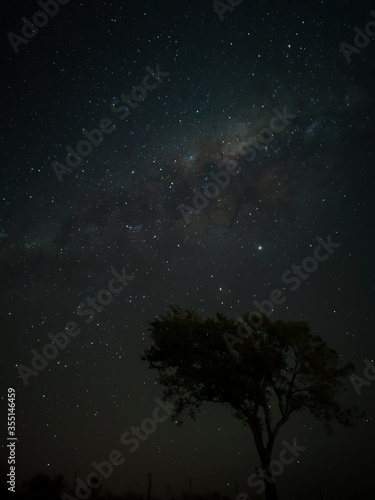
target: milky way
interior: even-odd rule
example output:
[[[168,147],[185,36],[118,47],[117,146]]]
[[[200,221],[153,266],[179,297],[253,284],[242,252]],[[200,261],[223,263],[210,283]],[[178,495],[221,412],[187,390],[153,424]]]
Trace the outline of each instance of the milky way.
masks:
[[[242,2],[220,20],[211,3],[152,2],[144,0],[132,4],[69,2],[16,55],[5,34],[21,32],[21,16],[32,17],[37,6],[23,3],[8,8],[1,51],[3,96],[1,132],[3,165],[0,240],[2,303],[1,363],[3,386],[17,389],[18,479],[41,472],[65,474],[70,482],[76,469],[84,477],[93,460],[102,460],[118,445],[121,434],[150,415],[163,391],[139,357],[149,344],[148,323],[173,303],[212,316],[219,311],[233,318],[254,308],[253,302],[267,299],[274,288],[284,289],[288,299],[274,312],[274,319],[309,322],[312,332],[320,335],[347,361],[354,361],[361,376],[364,358],[374,358],[373,313],[373,194],[374,40],[348,63],[339,47],[342,40],[352,44],[356,26],[366,26],[373,6],[343,2]],[[133,488],[146,494],[147,473],[153,472],[156,495],[164,496],[166,483],[177,498],[192,476],[195,491],[217,490],[233,497],[236,480],[241,491],[247,491],[246,479],[259,463],[251,436],[225,409],[208,405],[197,420],[177,429],[173,422],[166,422],[107,480],[106,489],[118,492]],[[338,427],[332,438],[325,435],[318,421],[300,414],[280,436],[280,442],[296,437],[307,448],[299,462],[277,480],[284,498],[315,499],[319,483],[329,498],[352,499],[357,485],[359,498],[371,498],[371,460],[362,447],[372,450],[374,384],[364,388],[359,398],[348,380],[347,402],[365,407],[367,414],[351,432]],[[30,364],[32,350],[41,347],[69,321],[81,321],[82,331],[47,369],[24,385],[15,365]],[[120,271],[124,265],[135,280],[87,325],[76,316],[76,305],[106,287],[113,269]],[[293,293],[282,282],[283,273],[310,255],[318,238],[330,236],[342,246]],[[51,165],[65,160],[67,144],[73,148],[107,116],[115,127],[74,170],[58,179]],[[157,65],[168,74],[124,120],[110,109]],[[179,207],[183,204],[193,207],[194,194],[235,161],[241,170],[203,209],[184,218]],[[262,145],[262,132],[284,107],[294,118]],[[351,478],[350,488],[342,478]]]

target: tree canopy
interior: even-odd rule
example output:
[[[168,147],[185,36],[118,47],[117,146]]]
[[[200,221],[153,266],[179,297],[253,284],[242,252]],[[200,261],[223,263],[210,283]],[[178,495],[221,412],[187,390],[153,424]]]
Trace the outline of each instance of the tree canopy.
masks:
[[[169,311],[150,322],[152,343],[141,358],[149,363],[149,368],[158,370],[158,380],[164,388],[164,397],[173,401],[175,408],[172,418],[182,423],[181,417],[185,409],[193,419],[203,403],[208,402],[220,403],[233,409],[235,416],[252,430],[256,446],[263,466],[269,464],[274,443],[280,429],[294,412],[309,411],[331,431],[331,421],[336,420],[345,426],[351,426],[358,410],[354,407],[342,407],[335,397],[345,388],[343,381],[355,368],[351,363],[341,364],[339,355],[319,336],[312,334],[306,322],[277,321],[273,322],[265,315],[244,314],[238,321],[217,312],[216,318],[203,318],[192,310],[184,310],[177,306],[171,306]]]

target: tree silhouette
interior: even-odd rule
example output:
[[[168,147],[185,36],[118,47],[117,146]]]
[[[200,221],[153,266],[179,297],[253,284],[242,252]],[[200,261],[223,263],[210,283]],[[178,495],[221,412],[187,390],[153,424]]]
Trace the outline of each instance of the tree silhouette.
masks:
[[[26,487],[28,495],[28,498],[42,500],[40,499],[52,500],[56,499],[56,500],[60,499],[61,494],[63,489],[67,486],[63,475],[58,475],[53,478],[47,474],[40,473],[32,477],[27,483]]]
[[[344,387],[342,380],[355,369],[351,362],[341,367],[338,354],[318,336],[312,335],[306,322],[272,322],[264,315],[244,314],[241,321],[230,319],[218,312],[215,318],[202,318],[192,310],[184,310],[177,306],[171,306],[168,312],[149,323],[153,345],[145,351],[141,359],[149,362],[149,368],[158,370],[158,380],[164,387],[164,398],[173,400],[175,406],[171,419],[182,423],[181,415],[185,408],[189,410],[188,415],[194,419],[196,412],[204,402],[217,402],[231,408],[238,419],[251,429],[263,469],[269,477],[265,482],[266,500],[277,500],[277,493],[270,465],[275,440],[281,428],[293,413],[307,410],[324,423],[330,433],[332,419],[346,426],[352,426],[353,419],[359,416],[356,407],[341,407],[335,397]]]

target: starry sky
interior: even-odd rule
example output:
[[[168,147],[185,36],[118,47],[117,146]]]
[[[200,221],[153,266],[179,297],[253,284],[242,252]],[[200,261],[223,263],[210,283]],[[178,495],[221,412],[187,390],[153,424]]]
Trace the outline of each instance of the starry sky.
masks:
[[[164,421],[132,454],[119,442],[122,434],[151,415],[163,390],[139,356],[150,343],[147,323],[173,303],[212,316],[219,311],[231,317],[255,310],[254,302],[269,299],[272,289],[282,289],[288,299],[276,306],[271,319],[304,321],[339,353],[343,362],[354,361],[357,375],[363,377],[365,358],[374,361],[374,242],[373,213],[375,40],[353,55],[349,64],[339,44],[353,44],[356,26],[363,30],[374,6],[367,2],[246,0],[219,16],[211,1],[70,1],[15,53],[7,36],[10,31],[21,36],[22,16],[30,19],[39,8],[36,2],[4,2],[1,51],[1,213],[0,217],[2,418],[6,421],[5,391],[12,386],[17,392],[17,482],[36,473],[63,474],[71,481],[76,469],[83,480],[92,469],[91,462],[107,460],[112,448],[122,451],[125,461],[104,484],[105,489],[119,493],[129,489],[146,492],[148,473],[152,471],[155,495],[164,496],[168,486],[174,497],[187,490],[190,476],[194,492],[218,491],[234,498],[236,484],[253,499],[260,498],[245,482],[259,462],[250,430],[238,423],[228,410],[208,403],[195,422],[187,420],[183,427]],[[342,402],[358,405],[367,414],[350,430],[337,426],[330,438],[317,420],[306,414],[295,416],[281,431],[275,450],[276,457],[283,441],[296,439],[307,450],[276,479],[282,498],[317,499],[319,485],[330,499],[370,498],[375,492],[372,475],[375,383],[364,386],[358,396],[348,378]],[[43,371],[23,382],[16,365],[31,366],[32,349],[40,350],[71,321],[82,329]],[[107,117],[113,130],[71,171],[55,175],[54,162],[65,164],[66,146],[74,148]],[[318,238],[328,239],[341,245],[293,291],[281,276],[313,255]],[[240,172],[199,212],[182,217],[181,203],[192,207],[195,190],[202,192],[213,177],[236,160]],[[76,307],[95,295],[125,268],[128,284],[87,323]],[[292,119],[249,159],[246,149],[275,116],[274,111],[286,108]],[[131,106],[126,117],[113,110],[124,96],[143,83],[146,74],[153,89]],[[1,457],[2,483],[8,454],[2,440]],[[162,77],[152,77],[159,65]]]

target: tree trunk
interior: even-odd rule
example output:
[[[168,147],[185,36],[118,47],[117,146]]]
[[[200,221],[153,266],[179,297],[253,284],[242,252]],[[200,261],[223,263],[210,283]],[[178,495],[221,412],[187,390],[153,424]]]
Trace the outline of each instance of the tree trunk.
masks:
[[[263,469],[263,479],[265,486],[265,490],[266,500],[278,500],[276,485],[274,483],[274,479],[272,475],[270,464],[271,460],[273,444],[275,437],[276,436],[272,436],[272,441],[269,441],[267,448],[264,446],[261,432],[254,422],[251,413],[249,416],[249,424],[253,434],[256,446],[261,462]]]
[[[273,482],[270,483],[266,481],[265,484],[266,488],[265,492],[266,496],[266,500],[278,500],[278,498],[276,486]]]
[[[263,462],[263,478],[265,485],[265,490],[266,500],[278,500],[277,490],[276,486],[274,482],[274,478],[271,471],[270,462],[270,458]]]

